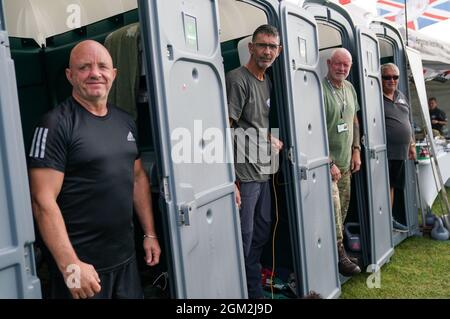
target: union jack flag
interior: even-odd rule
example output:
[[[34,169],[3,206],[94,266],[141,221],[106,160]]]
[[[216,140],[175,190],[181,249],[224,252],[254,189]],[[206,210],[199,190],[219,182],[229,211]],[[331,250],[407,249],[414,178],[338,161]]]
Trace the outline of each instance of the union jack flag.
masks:
[[[415,30],[419,30],[428,26],[450,19],[450,0],[376,0],[376,5],[379,16],[387,19],[402,25],[405,25],[405,1],[407,5],[406,10],[408,28]],[[351,0],[339,0],[340,3],[344,5],[351,3]]]

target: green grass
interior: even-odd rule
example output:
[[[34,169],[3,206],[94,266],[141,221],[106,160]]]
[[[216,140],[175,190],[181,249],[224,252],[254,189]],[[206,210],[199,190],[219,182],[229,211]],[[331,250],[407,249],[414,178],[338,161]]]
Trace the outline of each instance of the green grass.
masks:
[[[343,285],[341,299],[351,299],[356,298],[365,299],[369,298],[378,299],[403,298],[450,298],[450,240],[444,241],[438,241],[425,237],[410,237],[395,248],[395,252],[390,262],[382,267],[380,274],[380,288],[369,289],[366,282],[371,273],[362,273],[353,278]],[[433,206],[432,210],[434,214],[439,215],[445,214],[445,207],[444,203],[440,204],[441,198],[438,196]],[[450,189],[447,187],[447,194],[450,200]]]
[[[445,203],[442,199],[440,194],[438,194],[433,204],[432,211],[435,215],[440,216],[447,214],[446,208],[446,204]],[[450,203],[450,187],[446,187],[447,196]]]

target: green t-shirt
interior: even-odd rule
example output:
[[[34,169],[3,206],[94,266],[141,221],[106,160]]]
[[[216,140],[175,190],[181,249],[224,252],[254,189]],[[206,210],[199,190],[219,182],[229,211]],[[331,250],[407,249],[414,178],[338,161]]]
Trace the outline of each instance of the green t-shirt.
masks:
[[[351,160],[353,137],[353,123],[356,113],[359,109],[356,92],[351,82],[345,81],[342,88],[334,88],[326,77],[322,82],[326,118],[327,122],[328,138],[330,155],[333,160],[340,169],[349,169]]]
[[[258,80],[248,69],[242,66],[227,73],[226,78],[227,94],[229,117],[233,120],[235,169],[237,178],[243,182],[260,182],[268,180],[271,172],[271,167],[270,158],[262,156],[269,153],[270,146],[267,136],[269,128],[270,97],[271,85],[269,78],[266,75],[263,81]]]

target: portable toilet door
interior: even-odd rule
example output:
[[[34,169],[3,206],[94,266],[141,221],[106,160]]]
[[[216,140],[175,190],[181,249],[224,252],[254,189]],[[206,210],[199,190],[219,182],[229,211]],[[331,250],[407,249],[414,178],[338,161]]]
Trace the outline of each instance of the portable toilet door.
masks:
[[[173,278],[172,287],[175,298],[247,298],[247,292],[239,215],[234,196],[234,171],[231,148],[231,140],[214,135],[217,131],[223,135],[227,131],[228,121],[224,75],[219,39],[218,16],[218,2],[208,0],[158,0],[154,1],[140,0],[138,4],[146,64],[147,81],[155,106],[151,113],[157,137],[164,198],[164,212],[169,231]],[[218,153],[226,148],[221,157],[216,160],[205,157],[215,149]],[[219,142],[225,140],[225,145],[211,145],[212,141]]]
[[[407,160],[405,164],[405,189],[401,192],[396,191],[394,198],[393,217],[398,221],[408,227],[408,233],[393,232],[394,244],[397,245],[406,238],[419,232],[418,217],[418,210],[419,208],[417,196],[417,180],[415,170],[415,164],[413,160]],[[388,23],[381,21],[375,21],[371,23],[370,28],[376,35],[380,44],[380,52],[381,64],[390,62],[396,64],[400,71],[400,76],[398,88],[411,102],[408,81],[407,64],[405,47],[400,33],[396,28]],[[413,122],[412,111],[410,109],[410,115],[411,123]]]
[[[40,282],[37,277],[33,250],[34,234],[31,206],[22,134],[14,66],[10,53],[8,36],[5,28],[2,2],[0,1],[0,138],[0,280],[0,299],[25,298],[41,298]]]
[[[349,79],[353,84],[358,94],[361,111],[359,117],[362,135],[361,148],[361,156],[362,164],[361,171],[353,175],[352,182],[352,200],[350,206],[353,210],[352,215],[347,217],[356,219],[360,224],[361,248],[364,266],[370,265],[367,271],[373,271],[380,268],[384,263],[388,262],[394,252],[391,230],[391,219],[389,195],[388,167],[386,149],[383,100],[381,83],[378,42],[376,37],[368,30],[363,30],[355,26],[349,14],[343,7],[325,0],[308,0],[304,4],[305,9],[313,15],[318,23],[333,31],[337,38],[341,38],[339,45],[349,50],[353,58],[353,64]],[[319,41],[323,40],[320,36],[328,36],[323,33],[319,33]]]
[[[323,103],[321,80],[318,69],[318,40],[317,25],[313,16],[300,7],[286,1],[280,1],[280,9],[281,35],[283,46],[282,58],[284,62],[284,76],[286,83],[286,97],[288,138],[292,143],[288,147],[290,168],[295,180],[294,187],[294,200],[297,211],[290,213],[290,223],[294,223],[296,231],[292,232],[294,250],[294,258],[298,267],[297,276],[300,283],[303,296],[313,290],[326,298],[337,298],[340,293],[340,285],[337,264],[337,255],[335,226],[331,193],[331,181],[329,171],[329,159],[326,122]]]
[[[356,27],[356,34],[358,51],[360,87],[362,115],[365,139],[364,147],[366,154],[366,169],[367,187],[369,206],[372,210],[370,221],[371,229],[371,237],[372,265],[380,266],[386,262],[393,253],[392,223],[389,192],[389,182],[386,139],[385,128],[384,107],[382,89],[378,40],[370,30]]]

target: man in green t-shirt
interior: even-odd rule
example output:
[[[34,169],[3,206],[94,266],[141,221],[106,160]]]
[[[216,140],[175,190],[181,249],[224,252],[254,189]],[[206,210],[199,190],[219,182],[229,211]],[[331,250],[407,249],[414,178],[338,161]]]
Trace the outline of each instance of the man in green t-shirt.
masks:
[[[333,200],[335,215],[339,262],[338,264],[339,272],[345,276],[351,276],[361,272],[356,259],[347,256],[343,246],[343,225],[347,212],[350,200],[351,188],[351,174],[358,171],[361,165],[360,154],[360,142],[359,125],[356,113],[359,109],[356,93],[352,84],[345,79],[348,77],[352,62],[352,56],[345,48],[338,48],[332,52],[331,57],[327,61],[328,73],[322,83],[327,124],[329,148],[331,160],[330,163],[330,171],[332,179],[332,186]]]
[[[269,123],[271,83],[266,71],[272,64],[281,52],[280,38],[277,29],[270,25],[262,25],[253,32],[252,42],[248,44],[250,55],[249,61],[244,65],[227,73],[226,77],[227,95],[230,125],[233,129],[234,135],[234,150],[236,179],[241,198],[240,219],[247,281],[248,297],[252,299],[263,298],[260,260],[264,246],[270,237],[271,225],[271,196],[269,179],[276,169],[270,157],[260,156],[266,154],[278,153],[283,148],[283,143],[269,133]]]

